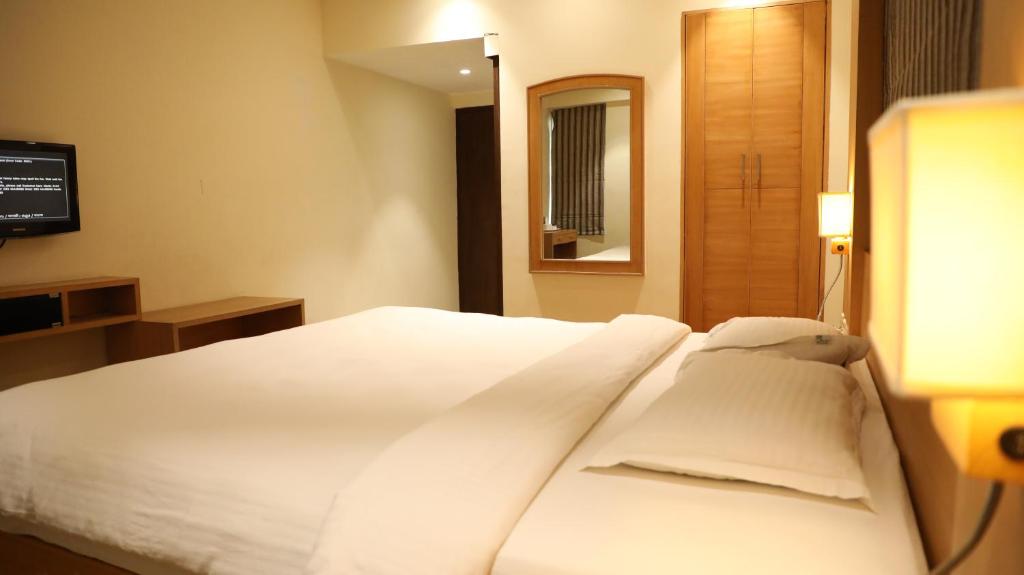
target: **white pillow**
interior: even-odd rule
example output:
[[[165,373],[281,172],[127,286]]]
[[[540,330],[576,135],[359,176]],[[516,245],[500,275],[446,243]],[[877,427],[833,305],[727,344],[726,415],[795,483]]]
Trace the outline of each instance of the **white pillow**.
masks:
[[[707,351],[726,348],[752,348],[776,344],[804,336],[831,335],[841,335],[840,331],[825,323],[805,318],[779,317],[736,317],[717,325],[711,329],[703,349]]]
[[[676,383],[653,403],[631,427],[604,446],[589,464],[593,467],[610,467],[618,464],[701,477],[742,480],[784,487],[828,497],[868,500],[869,495],[860,465],[859,450],[860,421],[864,408],[864,397],[854,376],[838,366],[789,358],[775,353],[731,350],[712,353],[696,352],[685,360],[676,377]]]
[[[783,317],[737,317],[717,325],[711,330],[702,350],[709,351],[727,349],[747,349],[761,351],[778,351],[796,359],[825,362],[837,365],[845,365],[864,358],[867,354],[870,346],[868,340],[855,336],[845,335],[830,325],[810,319]]]
[[[824,362],[842,366],[864,358],[868,352],[870,345],[868,339],[847,335],[817,335],[813,336],[801,336],[780,343],[750,348],[745,348],[751,351],[772,351],[781,353],[795,359]]]

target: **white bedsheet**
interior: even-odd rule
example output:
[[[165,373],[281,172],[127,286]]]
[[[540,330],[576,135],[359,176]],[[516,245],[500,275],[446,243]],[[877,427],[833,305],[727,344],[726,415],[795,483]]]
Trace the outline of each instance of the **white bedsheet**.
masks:
[[[687,352],[700,348],[706,335],[692,333],[674,353],[638,383],[573,452],[538,495],[500,551],[492,573],[498,575],[743,574],[814,575],[912,575],[926,572],[921,544],[893,442],[875,390],[862,362],[853,369],[865,390],[868,406],[862,428],[861,443],[864,471],[877,514],[860,504],[802,494],[791,490],[739,482],[692,478],[631,468],[584,469],[599,448],[635,421],[649,404],[673,383],[675,372]]]
[[[278,575],[302,572],[335,492],[391,442],[455,404],[599,329],[604,324],[578,324],[538,319],[515,319],[408,308],[380,308],[343,318],[246,340],[230,341],[182,353],[125,364],[0,392],[0,518],[4,525],[35,525],[35,534],[68,534],[201,573]]]

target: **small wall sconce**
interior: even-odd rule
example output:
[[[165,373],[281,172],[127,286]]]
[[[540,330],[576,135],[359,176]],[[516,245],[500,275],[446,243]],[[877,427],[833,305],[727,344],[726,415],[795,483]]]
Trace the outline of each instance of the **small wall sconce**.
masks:
[[[830,238],[830,251],[834,254],[845,254],[849,251],[852,232],[853,202],[853,194],[845,192],[831,192],[818,194],[819,206],[819,236]]]

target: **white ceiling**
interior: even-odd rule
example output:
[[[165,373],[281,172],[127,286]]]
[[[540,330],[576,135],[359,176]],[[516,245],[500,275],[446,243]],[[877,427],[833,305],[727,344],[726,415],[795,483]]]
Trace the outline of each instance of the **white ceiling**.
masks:
[[[484,44],[482,38],[415,45],[339,55],[338,59],[359,67],[448,94],[493,90],[492,62],[484,56]],[[463,67],[471,70],[471,75],[463,76],[458,73]]]

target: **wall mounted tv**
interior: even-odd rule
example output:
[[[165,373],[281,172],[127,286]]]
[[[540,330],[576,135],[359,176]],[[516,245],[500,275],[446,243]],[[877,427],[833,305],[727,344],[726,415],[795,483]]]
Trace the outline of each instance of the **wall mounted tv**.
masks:
[[[74,145],[35,142],[0,140],[0,238],[20,237],[80,231],[80,222],[77,192],[76,154]]]

